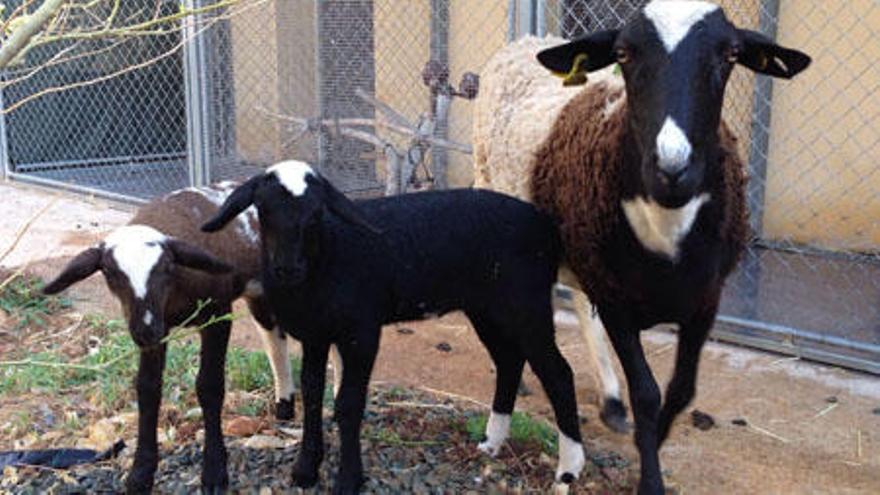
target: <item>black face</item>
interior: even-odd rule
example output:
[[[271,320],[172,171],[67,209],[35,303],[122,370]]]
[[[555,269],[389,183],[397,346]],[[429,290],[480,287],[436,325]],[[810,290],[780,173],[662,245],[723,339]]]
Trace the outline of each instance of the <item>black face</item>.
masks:
[[[621,31],[613,47],[625,80],[629,109],[630,126],[641,156],[641,178],[646,193],[664,207],[680,207],[699,193],[706,173],[707,164],[717,143],[725,87],[741,49],[737,31],[718,9],[692,25],[685,36],[670,53],[651,19],[641,16]]]
[[[254,204],[258,210],[264,255],[264,276],[271,278],[274,285],[299,285],[306,279],[311,261],[317,255],[320,231],[320,224],[323,213],[323,204],[315,188],[309,186],[301,196],[294,196],[276,180],[271,179],[263,182],[254,192]]]
[[[640,164],[638,174],[644,194],[666,207],[680,207],[700,193],[707,175],[713,172],[725,88],[734,65],[738,63],[757,72],[777,77],[790,78],[809,66],[810,58],[803,53],[778,46],[761,34],[737,28],[728,21],[721,9],[705,2],[658,2],[654,1],[621,30],[600,32],[538,53],[538,59],[547,69],[572,76],[572,72],[596,70],[616,62],[620,65],[626,85],[629,126],[638,149]]]

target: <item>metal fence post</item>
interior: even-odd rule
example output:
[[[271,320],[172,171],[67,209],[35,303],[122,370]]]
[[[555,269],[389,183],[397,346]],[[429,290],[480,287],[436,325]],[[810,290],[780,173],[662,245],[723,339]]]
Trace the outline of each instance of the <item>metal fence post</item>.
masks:
[[[11,170],[8,149],[6,118],[4,97],[2,88],[0,88],[0,174],[3,180],[10,179],[10,174]]]
[[[750,179],[748,185],[748,203],[752,208],[750,220],[751,227],[756,237],[760,238],[763,232],[763,219],[765,187],[770,135],[772,104],[773,81],[771,77],[762,75],[756,75],[752,109],[751,142],[749,157],[749,167]],[[775,40],[777,33],[777,20],[779,9],[779,0],[762,0],[760,6],[759,19],[759,28],[762,33]]]
[[[449,7],[448,0],[431,0],[430,5],[431,9],[430,36],[430,59],[440,62],[445,67],[449,66],[448,48],[449,26]],[[448,157],[446,150],[438,147],[431,147],[431,166],[434,179],[433,188],[444,189],[448,187],[447,173]],[[448,111],[434,108],[437,118],[434,136],[445,139],[448,135]],[[439,95],[435,96],[429,94],[430,104],[439,107]]]
[[[209,112],[208,107],[206,67],[206,39],[199,31],[201,24],[201,15],[197,16],[189,16],[184,19],[184,37],[187,41],[184,46],[184,65],[186,101],[187,135],[187,163],[190,186],[200,186],[210,183],[210,157],[208,129]],[[201,6],[203,0],[185,0],[184,4],[186,9],[193,9]]]

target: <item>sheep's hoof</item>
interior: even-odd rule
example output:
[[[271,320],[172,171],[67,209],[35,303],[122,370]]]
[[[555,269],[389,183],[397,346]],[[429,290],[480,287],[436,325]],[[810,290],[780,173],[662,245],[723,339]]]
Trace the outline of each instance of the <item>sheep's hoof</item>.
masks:
[[[152,476],[147,479],[140,478],[140,479],[132,474],[128,478],[125,483],[126,487],[125,493],[130,495],[143,494],[150,494],[153,486],[153,480]]]
[[[275,403],[275,416],[277,420],[286,421],[293,420],[295,415],[295,400],[292,395],[289,399],[281,399]]]
[[[335,495],[340,495],[359,494],[361,486],[365,480],[360,474],[351,480],[337,480],[333,487],[332,492]]]
[[[627,411],[625,406],[619,399],[611,397],[606,397],[600,414],[600,418],[605,425],[611,430],[620,434],[627,434],[630,430],[631,426],[627,419]]]
[[[293,475],[293,485],[300,488],[310,488],[314,486],[318,483],[319,478],[318,469],[308,469],[300,466],[300,463],[297,463],[294,468]]]
[[[152,490],[154,482],[154,475],[158,462],[150,460],[137,462],[137,458],[135,464],[130,471],[125,483],[127,494],[149,494]]]
[[[202,495],[219,495],[223,494],[227,492],[227,486],[216,485],[210,486],[204,485],[201,490]]]
[[[482,452],[493,458],[497,456],[500,452],[501,448],[501,444],[495,445],[487,440],[478,444],[477,448]]]

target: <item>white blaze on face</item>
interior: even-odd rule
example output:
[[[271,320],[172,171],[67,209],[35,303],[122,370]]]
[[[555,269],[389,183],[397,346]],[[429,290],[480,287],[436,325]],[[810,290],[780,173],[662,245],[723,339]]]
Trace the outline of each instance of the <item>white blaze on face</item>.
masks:
[[[665,255],[672,260],[676,260],[678,256],[679,243],[687,234],[690,230],[702,205],[710,200],[710,196],[707,192],[693,198],[686,204],[680,208],[665,208],[650,199],[646,200],[640,197],[622,202],[622,207],[628,222],[639,241],[646,249],[656,253]]]
[[[143,320],[143,321],[145,325],[149,325],[151,324],[153,320],[153,316],[151,312],[152,311],[147,310],[144,315]]]
[[[658,166],[664,171],[671,172],[675,172],[682,169],[688,165],[692,151],[692,147],[687,137],[684,132],[671,117],[667,117],[660,131],[657,136],[656,142],[658,161]]]
[[[297,196],[303,195],[308,185],[305,178],[310,175],[315,176],[314,170],[306,163],[301,161],[291,160],[278,163],[267,169],[267,173],[271,173],[275,175],[281,185],[285,187],[292,195]]]
[[[643,12],[646,18],[653,23],[655,29],[668,53],[672,53],[680,42],[684,39],[694,24],[705,18],[709,14],[718,10],[719,6],[708,2],[700,1],[666,0],[654,0],[645,7]]]
[[[165,235],[153,228],[141,225],[130,225],[118,228],[104,240],[105,249],[110,251],[118,267],[127,277],[136,298],[143,299],[146,294],[149,275],[163,253],[162,243],[167,239]]]

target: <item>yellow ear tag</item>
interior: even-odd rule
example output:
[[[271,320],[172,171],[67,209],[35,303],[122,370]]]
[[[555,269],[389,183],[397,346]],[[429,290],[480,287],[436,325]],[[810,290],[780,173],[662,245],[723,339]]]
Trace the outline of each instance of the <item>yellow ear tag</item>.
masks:
[[[587,74],[586,63],[588,59],[588,55],[585,53],[580,53],[574,57],[571,70],[567,73],[554,72],[553,74],[563,79],[563,86],[576,86],[586,84],[588,80]]]
[[[767,68],[769,61],[768,57],[763,53],[761,53],[760,56],[760,62],[759,64],[760,70],[764,70]]]

